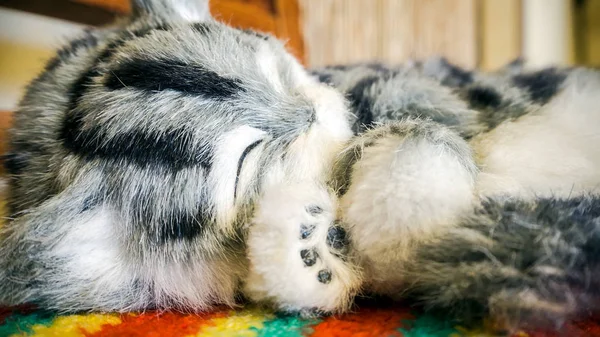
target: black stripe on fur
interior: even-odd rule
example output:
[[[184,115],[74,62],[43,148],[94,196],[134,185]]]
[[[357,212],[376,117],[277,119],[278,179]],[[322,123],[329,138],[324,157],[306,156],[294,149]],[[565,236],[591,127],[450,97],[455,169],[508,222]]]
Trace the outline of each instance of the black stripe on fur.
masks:
[[[96,77],[101,75],[98,66],[109,60],[116,50],[131,41],[139,38],[143,38],[156,31],[165,31],[170,29],[168,25],[160,24],[162,25],[151,26],[132,31],[125,31],[117,38],[107,44],[95,59],[94,63],[90,65],[89,69],[85,72],[72,84],[68,94],[69,96],[69,110],[73,110],[76,106],[79,100],[85,93]]]
[[[527,90],[532,100],[540,104],[546,104],[559,90],[566,77],[566,75],[553,68],[547,68],[539,71],[517,75],[513,77],[513,83],[520,88]]]
[[[238,161],[238,163],[236,177],[234,188],[234,199],[237,198],[237,192],[239,180],[239,176],[240,176],[244,161],[248,154],[259,145],[263,142],[263,138],[254,142],[247,147],[243,152]]]
[[[340,71],[345,71],[350,69],[354,66],[350,65],[328,65],[330,66],[326,66],[325,69],[328,69]]]
[[[161,165],[176,170],[191,166],[201,166],[208,170],[212,162],[212,149],[206,147],[204,151],[200,151],[194,154],[190,153],[192,136],[181,130],[173,130],[162,133],[144,133],[140,131],[129,131],[109,140],[100,126],[83,129],[84,112],[77,109],[78,102],[96,78],[101,75],[98,66],[107,61],[118,48],[135,39],[142,38],[156,31],[164,31],[171,28],[165,25],[152,26],[133,31],[125,32],[123,35],[109,43],[99,55],[94,64],[73,83],[69,92],[69,112],[66,114],[60,136],[66,148],[88,159],[100,158],[131,162],[141,167],[145,167],[149,165]]]
[[[151,246],[158,246],[179,241],[189,241],[201,237],[216,236],[215,231],[213,210],[206,195],[207,191],[202,191],[193,204],[182,205],[175,201],[182,197],[176,189],[177,180],[187,173],[172,172],[161,167],[148,169],[129,168],[129,174],[123,174],[123,164],[103,166],[103,174],[106,178],[108,190],[103,193],[108,197],[108,202],[115,205],[126,205],[128,211],[124,218],[128,220],[131,226],[126,226],[135,240],[140,240]],[[138,180],[129,180],[129,176],[137,177],[144,176],[150,181]],[[197,174],[207,175],[197,170]],[[122,195],[124,190],[128,195]]]
[[[371,95],[366,92],[371,89],[371,87],[381,79],[377,76],[371,75],[360,80],[353,88],[348,91],[348,97],[352,105],[352,110],[357,115],[357,119],[354,124],[353,127],[355,133],[361,133],[373,126],[374,122],[373,110],[374,101]]]
[[[448,72],[442,81],[441,84],[445,86],[456,87],[463,87],[472,83],[473,83],[473,76],[472,72],[463,69],[456,65],[452,64],[446,59],[441,59],[440,61],[442,65],[446,68]]]
[[[461,225],[448,231],[440,232],[439,236],[418,248],[407,271],[407,288],[429,307],[454,311],[458,318],[468,320],[491,314],[494,319],[511,328],[534,324],[563,323],[567,318],[599,308],[600,290],[600,197],[589,196],[570,199],[540,199],[531,202],[519,201],[487,200],[479,211],[463,221]]]
[[[26,169],[29,164],[30,159],[32,158],[30,153],[23,150],[19,152],[8,153],[2,157],[4,166],[8,174],[13,175],[20,175]]]
[[[69,91],[67,94],[69,98],[68,113],[66,114],[71,114],[71,111],[75,109],[81,98],[93,83],[94,79],[100,75],[95,66],[91,67],[78,78],[71,86]]]
[[[45,71],[50,72],[54,70],[59,66],[72,57],[79,51],[82,49],[86,49],[93,48],[97,46],[98,42],[97,38],[92,34],[90,32],[86,31],[82,37],[71,41],[68,45],[60,49],[54,57],[46,64]]]
[[[72,110],[77,106],[78,102],[92,84],[95,78],[101,75],[98,66],[102,64],[108,60],[118,48],[124,45],[128,42],[137,38],[142,38],[155,31],[164,31],[169,29],[169,27],[165,25],[158,25],[156,26],[148,27],[135,31],[126,31],[120,36],[107,44],[95,59],[86,72],[82,73],[80,77],[72,84],[68,93],[69,101],[68,114],[73,114]],[[67,130],[63,130],[63,139],[65,131]]]
[[[248,29],[244,29],[243,32],[249,35],[257,37],[262,39],[266,41],[269,39],[269,36],[265,34],[258,32],[254,30]]]
[[[352,146],[344,150],[336,159],[333,169],[330,182],[329,182],[338,197],[344,196],[348,191],[352,182],[352,174],[354,165],[362,158],[364,149],[374,145],[378,138],[374,137],[368,139],[363,143],[358,143],[352,144]],[[369,134],[362,134],[363,138]]]
[[[65,146],[71,151],[89,160],[99,158],[116,161],[122,161],[132,163],[140,167],[158,165],[177,171],[187,167],[200,166],[206,170],[210,170],[213,158],[213,149],[207,146],[197,151],[190,151],[193,147],[192,136],[189,132],[182,130],[172,130],[161,133],[157,133],[137,131],[130,131],[124,132],[113,138],[107,138],[101,127],[97,126],[84,129],[80,126],[81,120],[75,118],[70,121],[70,126],[66,128],[70,131],[64,141]]]
[[[192,24],[192,28],[197,32],[205,36],[209,34],[211,32],[211,28],[210,24],[204,22],[200,22],[198,23],[194,23]]]
[[[173,241],[182,241],[184,240],[189,241],[201,236],[212,223],[209,214],[203,214],[202,212],[198,212],[198,214],[187,214],[189,213],[174,214],[163,222],[158,225],[158,243],[162,244]]]
[[[471,108],[479,109],[486,108],[497,109],[502,103],[502,97],[494,88],[482,86],[474,86],[467,89],[467,100]]]
[[[333,74],[324,72],[325,71],[312,71],[311,73],[312,75],[317,77],[318,81],[324,84],[330,85],[334,85],[333,78]]]
[[[215,72],[196,64],[190,64],[179,60],[169,59],[154,60],[144,59],[133,59],[112,70],[108,75],[105,84],[109,89],[116,90],[127,88],[134,88],[152,92],[157,92],[167,90],[173,90],[188,95],[197,95],[209,99],[222,100],[233,97],[244,90],[239,79],[233,79],[221,76]]]
[[[519,102],[514,102],[509,99],[503,97],[495,88],[486,86],[480,86],[475,84],[466,88],[459,94],[468,102],[471,109],[478,110],[480,113],[478,117],[479,121],[490,130],[496,127],[506,120],[514,120],[528,113],[527,106]]]
[[[33,159],[38,157],[44,155],[45,151],[42,146],[29,140],[13,140],[10,144],[10,151],[3,156],[2,156],[4,168],[9,175],[16,177],[22,174],[26,171]]]

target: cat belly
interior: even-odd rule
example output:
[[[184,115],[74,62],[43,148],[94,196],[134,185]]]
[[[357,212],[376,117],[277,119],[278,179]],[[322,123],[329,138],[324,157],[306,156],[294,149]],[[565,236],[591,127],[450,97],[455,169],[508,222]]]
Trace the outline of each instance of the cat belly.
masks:
[[[600,106],[596,103],[600,88],[600,76],[596,73],[583,70],[576,70],[567,78],[563,90],[546,105],[536,112],[511,122],[505,122],[490,132],[474,138],[471,143],[477,156],[481,170],[477,186],[479,193],[486,196],[507,194],[524,197],[545,196],[574,196],[585,192],[596,191],[600,185],[600,148],[597,143],[600,138]]]

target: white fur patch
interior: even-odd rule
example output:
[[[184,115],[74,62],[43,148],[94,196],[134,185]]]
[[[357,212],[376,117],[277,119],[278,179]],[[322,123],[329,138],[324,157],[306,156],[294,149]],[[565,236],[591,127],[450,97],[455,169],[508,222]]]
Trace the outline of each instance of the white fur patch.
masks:
[[[402,276],[401,269],[404,262],[410,259],[411,249],[416,243],[428,240],[435,233],[454,224],[459,215],[473,206],[474,198],[473,188],[474,180],[471,172],[441,145],[432,144],[425,140],[406,140],[393,135],[379,140],[376,145],[365,148],[362,157],[354,166],[352,173],[352,183],[347,192],[341,199],[341,208],[345,223],[349,223],[353,242],[360,255],[364,257],[363,266],[371,288],[380,292],[397,292]]]
[[[301,92],[310,99],[315,110],[315,121],[307,132],[301,135],[290,147],[287,169],[289,175],[287,179],[298,181],[315,179],[319,181],[325,181],[325,176],[331,167],[334,158],[345,143],[353,136],[348,120],[348,111],[345,105],[345,101],[341,94],[331,88],[321,85],[301,88]]]
[[[538,112],[522,117],[516,121],[503,123],[492,131],[475,138],[472,142],[475,151],[478,155],[482,172],[478,178],[478,192],[485,196],[507,194],[522,197],[559,196],[566,197],[598,190],[600,186],[600,147],[596,145],[600,140],[600,108],[597,95],[600,84],[600,77],[596,74],[575,71],[568,78],[564,90]]]
[[[81,223],[74,223],[72,229],[59,242],[52,252],[57,259],[65,260],[61,270],[69,275],[60,276],[71,282],[70,289],[75,297],[67,300],[93,304],[95,309],[128,311],[144,309],[155,305],[193,311],[206,310],[216,303],[232,305],[238,279],[245,271],[246,262],[243,258],[230,260],[220,257],[209,259],[196,255],[194,259],[177,258],[177,256],[147,256],[140,261],[136,254],[130,255],[120,236],[122,230],[116,216],[109,208],[103,208]],[[145,287],[153,292],[136,293]]]
[[[210,258],[197,256],[193,259],[179,261],[175,259],[161,261],[158,257],[156,262],[139,271],[145,281],[151,283],[154,291],[153,296],[157,302],[166,307],[174,307],[178,309],[192,311],[201,311],[210,309],[216,304],[234,305],[234,295],[237,289],[239,279],[246,271],[245,259],[241,257],[229,260],[221,256]]]
[[[80,223],[73,223],[71,228],[67,233],[57,244],[52,252],[55,257],[64,260],[63,271],[69,275],[64,275],[64,279],[80,282],[81,284],[74,283],[72,288],[83,287],[87,289],[86,293],[81,295],[86,297],[94,303],[104,303],[103,294],[114,293],[127,289],[135,278],[135,274],[128,264],[127,259],[122,250],[121,241],[118,234],[115,214],[111,210],[104,208],[89,216],[82,216]]]
[[[209,182],[212,187],[218,226],[222,228],[230,228],[236,216],[235,197],[236,193],[235,188],[236,179],[239,161],[246,148],[266,135],[264,131],[247,126],[242,126],[225,134],[220,138],[214,151],[215,155],[212,166],[214,167],[209,176]],[[254,172],[254,165],[247,163],[249,165],[244,165],[245,177]],[[256,158],[256,153],[260,153],[261,149],[260,145],[252,151]],[[239,192],[243,193],[246,188],[238,186]],[[246,177],[243,182],[248,182]]]
[[[272,84],[273,88],[278,92],[283,92],[283,87],[278,69],[278,60],[275,53],[271,49],[270,45],[266,44],[261,44],[259,48],[260,48],[256,54],[256,60],[258,67],[265,76],[266,79]]]
[[[173,2],[172,7],[175,12],[185,21],[190,22],[199,22],[208,20],[211,16],[208,4],[209,0],[170,0]]]

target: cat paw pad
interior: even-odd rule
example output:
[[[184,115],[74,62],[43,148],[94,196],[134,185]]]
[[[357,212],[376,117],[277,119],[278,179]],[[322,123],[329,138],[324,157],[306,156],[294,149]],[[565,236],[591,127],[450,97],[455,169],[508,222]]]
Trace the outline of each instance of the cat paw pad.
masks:
[[[259,301],[274,301],[281,310],[294,311],[312,309],[327,312],[343,311],[348,307],[361,282],[360,274],[350,255],[350,241],[342,223],[335,221],[336,211],[335,199],[327,192],[322,190],[314,194],[302,196],[296,189],[291,195],[278,195],[262,200],[249,231],[248,246],[248,254],[250,262],[249,275],[245,283],[245,290],[252,299]]]
[[[347,233],[341,223],[332,219],[332,215],[324,213],[324,208],[317,205],[310,205],[305,208],[309,218],[309,223],[301,223],[299,227],[299,236],[302,246],[299,253],[301,259],[303,263],[304,267],[316,267],[316,280],[322,284],[329,284],[336,272],[330,268],[327,262],[333,259],[338,259],[345,263],[349,249],[349,242]]]

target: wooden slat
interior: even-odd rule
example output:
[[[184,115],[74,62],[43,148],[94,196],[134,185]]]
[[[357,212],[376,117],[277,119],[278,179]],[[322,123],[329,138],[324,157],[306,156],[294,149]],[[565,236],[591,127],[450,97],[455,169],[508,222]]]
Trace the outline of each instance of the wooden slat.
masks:
[[[462,66],[469,67],[475,67],[477,63],[476,16],[477,0],[414,0],[415,4],[414,27],[415,31],[414,52],[415,57],[420,58],[436,54],[442,55]]]
[[[422,58],[434,55],[444,55],[454,62],[467,67],[474,67],[477,62],[477,39],[476,30],[477,0],[319,0],[299,0],[303,11],[304,35],[307,46],[307,59],[309,64],[315,66],[329,64],[379,60],[396,63],[405,61],[412,58]]]
[[[597,67],[600,66],[600,1],[594,0],[593,1],[587,0],[584,5],[584,17],[585,23],[583,31],[578,32],[579,34],[583,34],[582,38],[582,45],[585,45],[585,48],[580,48],[579,52],[581,56],[579,58],[584,64]]]
[[[480,56],[480,67],[486,70],[495,70],[522,56],[522,0],[487,0],[481,2],[480,15],[480,39],[481,43]]]
[[[304,36],[306,47],[307,61],[310,66],[317,66],[338,63],[348,63],[368,59],[376,58],[379,54],[378,40],[381,36],[377,21],[379,17],[379,0],[355,0],[351,1],[339,0],[322,0],[318,1],[308,0],[299,0],[302,11]]]

